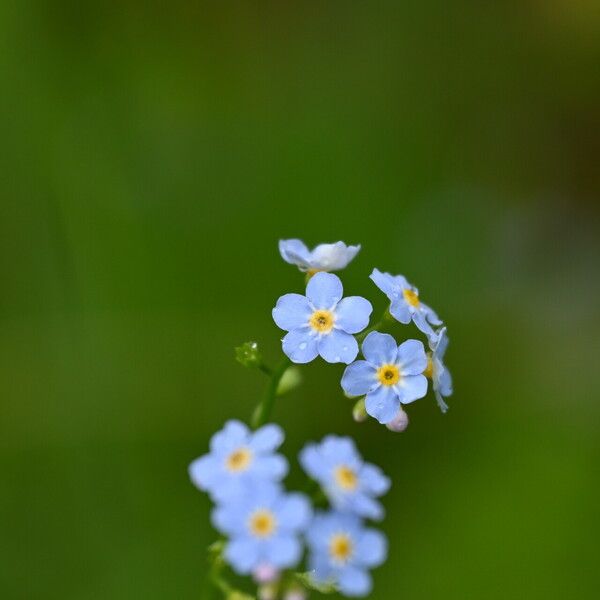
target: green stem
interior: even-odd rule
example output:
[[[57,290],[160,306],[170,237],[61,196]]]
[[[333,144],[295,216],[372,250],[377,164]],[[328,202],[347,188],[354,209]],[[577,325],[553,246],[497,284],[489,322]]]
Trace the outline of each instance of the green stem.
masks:
[[[264,398],[257,407],[252,418],[252,427],[257,428],[263,425],[269,420],[277,394],[277,390],[282,377],[285,372],[292,362],[286,356],[271,374],[271,378],[268,384]]]

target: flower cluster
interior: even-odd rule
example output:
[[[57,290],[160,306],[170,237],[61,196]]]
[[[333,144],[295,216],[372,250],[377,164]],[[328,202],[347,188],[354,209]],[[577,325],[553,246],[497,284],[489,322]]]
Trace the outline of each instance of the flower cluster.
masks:
[[[302,548],[299,535],[303,533],[313,514],[308,501],[302,494],[288,494],[282,489],[281,482],[289,470],[287,461],[275,452],[283,442],[284,434],[280,427],[270,424],[251,432],[246,425],[238,421],[228,421],[224,428],[213,436],[210,443],[210,453],[197,459],[190,465],[189,472],[193,483],[200,489],[209,493],[216,505],[212,515],[213,525],[229,539],[223,556],[236,572],[243,575],[268,568],[279,569],[295,566],[301,558]]]
[[[344,243],[322,244],[311,250],[300,240],[294,239],[279,241],[281,257],[307,275],[304,294],[294,292],[281,295],[272,311],[274,323],[286,333],[282,339],[283,361],[273,369],[265,361],[257,342],[247,342],[236,349],[236,359],[244,366],[262,371],[269,379],[265,395],[254,410],[251,427],[232,419],[210,439],[210,452],[190,463],[189,476],[196,487],[208,493],[215,505],[211,524],[225,537],[211,546],[209,583],[224,593],[226,600],[255,598],[234,588],[223,573],[226,565],[239,576],[250,575],[258,587],[258,600],[305,600],[308,591],[337,592],[349,597],[368,595],[372,587],[371,570],[386,561],[387,538],[366,521],[382,521],[385,512],[379,500],[388,490],[391,482],[377,466],[364,462],[351,438],[328,435],[319,443],[308,443],[299,454],[299,461],[306,474],[318,488],[314,496],[286,492],[282,484],[290,464],[278,451],[285,438],[280,426],[268,423],[276,398],[296,388],[303,381],[299,366],[321,357],[325,362],[345,365],[340,384],[346,396],[356,399],[352,414],[359,423],[371,416],[392,431],[403,431],[409,423],[404,406],[426,396],[429,386],[442,412],[447,410],[446,398],[452,394],[452,377],[443,362],[448,343],[447,330],[435,312],[420,300],[419,291],[401,275],[393,275],[374,269],[369,277],[390,301],[379,321],[370,326],[373,306],[362,296],[345,296],[341,279],[331,272],[345,268],[361,249]],[[427,341],[409,338],[397,342],[398,326],[412,323]]]
[[[332,582],[345,596],[364,596],[370,592],[372,585],[369,569],[381,565],[387,556],[387,540],[379,531],[364,527],[363,518],[382,520],[384,512],[376,498],[386,493],[390,486],[390,481],[378,467],[363,462],[351,438],[328,436],[319,444],[308,444],[300,454],[300,461],[306,473],[320,484],[332,507],[330,511],[321,511],[317,513],[307,533],[307,540],[310,550],[309,565],[313,578],[319,582]]]
[[[300,240],[284,240],[279,243],[282,257],[310,275],[304,295],[291,292],[280,297],[273,310],[273,318],[277,326],[287,332],[282,341],[282,350],[291,361],[300,364],[310,362],[319,356],[329,363],[343,363],[348,365],[341,379],[341,387],[348,396],[361,398],[360,407],[364,406],[365,412],[393,431],[402,431],[409,422],[403,406],[427,395],[429,377],[438,406],[445,413],[448,407],[444,399],[452,394],[452,380],[443,360],[448,341],[444,324],[432,309],[421,301],[418,290],[401,275],[396,276],[373,269],[370,278],[389,300],[389,305],[381,322],[367,330],[373,307],[368,300],[359,296],[343,297],[343,286],[340,278],[328,271],[342,269],[354,258],[361,246],[347,246],[342,242],[317,246],[311,253]],[[423,342],[411,338],[398,344],[392,335],[377,331],[385,325],[389,325],[394,321],[406,325],[412,322],[426,336],[430,352],[426,352]],[[363,360],[356,360],[361,339]]]

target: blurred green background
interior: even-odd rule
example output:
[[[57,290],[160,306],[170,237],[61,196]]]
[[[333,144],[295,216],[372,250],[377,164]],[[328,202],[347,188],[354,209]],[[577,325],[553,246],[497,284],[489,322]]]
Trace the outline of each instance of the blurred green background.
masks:
[[[0,181],[0,598],[12,599],[199,598],[204,582],[206,545],[216,536],[208,527],[209,501],[188,483],[186,468],[191,459],[205,452],[210,435],[229,417],[248,417],[265,384],[260,373],[246,371],[233,360],[233,346],[252,338],[260,342],[269,361],[278,360],[280,334],[269,314],[279,294],[303,289],[302,276],[278,257],[279,237],[301,237],[310,244],[341,239],[364,246],[356,261],[342,274],[347,293],[367,295],[381,311],[384,299],[367,278],[373,266],[407,275],[448,324],[451,341],[448,359],[456,384],[449,414],[441,416],[431,396],[410,406],[411,425],[404,434],[392,434],[373,422],[356,425],[338,386],[342,368],[318,361],[304,369],[306,385],[280,401],[273,416],[287,430],[286,452],[293,457],[305,442],[331,432],[355,436],[364,455],[393,476],[384,528],[391,541],[389,561],[375,573],[374,599],[599,598],[598,563],[599,349],[600,12],[595,1],[458,2],[93,2],[4,0],[0,5]],[[295,461],[291,487],[302,482]]]

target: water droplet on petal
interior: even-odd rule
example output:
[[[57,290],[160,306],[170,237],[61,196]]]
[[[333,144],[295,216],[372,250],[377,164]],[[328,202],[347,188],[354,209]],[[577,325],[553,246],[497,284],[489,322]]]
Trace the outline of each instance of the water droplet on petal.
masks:
[[[301,344],[300,342],[299,349],[301,350],[305,350],[307,346],[307,344],[306,342],[302,342]]]

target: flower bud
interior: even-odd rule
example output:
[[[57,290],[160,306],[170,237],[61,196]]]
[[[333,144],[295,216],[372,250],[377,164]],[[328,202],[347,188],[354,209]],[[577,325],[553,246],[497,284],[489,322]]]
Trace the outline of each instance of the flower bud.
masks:
[[[276,600],[277,596],[277,586],[272,584],[266,584],[259,587],[257,592],[257,596],[259,600]]]
[[[253,577],[256,583],[261,584],[271,583],[277,580],[279,576],[279,571],[272,565],[268,563],[262,563],[256,567],[256,568],[253,572]]]
[[[353,418],[355,422],[360,423],[364,422],[368,417],[365,406],[365,402],[364,398],[359,399],[353,407],[352,415],[353,413]]]
[[[306,600],[307,596],[305,590],[299,587],[295,587],[286,591],[285,595],[283,596],[283,600]]]
[[[301,372],[299,368],[295,366],[290,366],[284,373],[280,381],[276,392],[278,396],[281,396],[292,390],[300,385],[302,381],[302,376]]]
[[[253,600],[251,596],[242,592],[238,590],[234,590],[230,592],[229,592],[226,597],[227,600]]]
[[[409,423],[409,419],[407,413],[400,407],[399,411],[393,420],[386,424],[386,426],[390,431],[397,432],[402,432],[407,428]]]
[[[259,350],[257,342],[246,342],[235,349],[236,360],[246,367],[255,368],[259,367],[262,363],[262,356]]]

